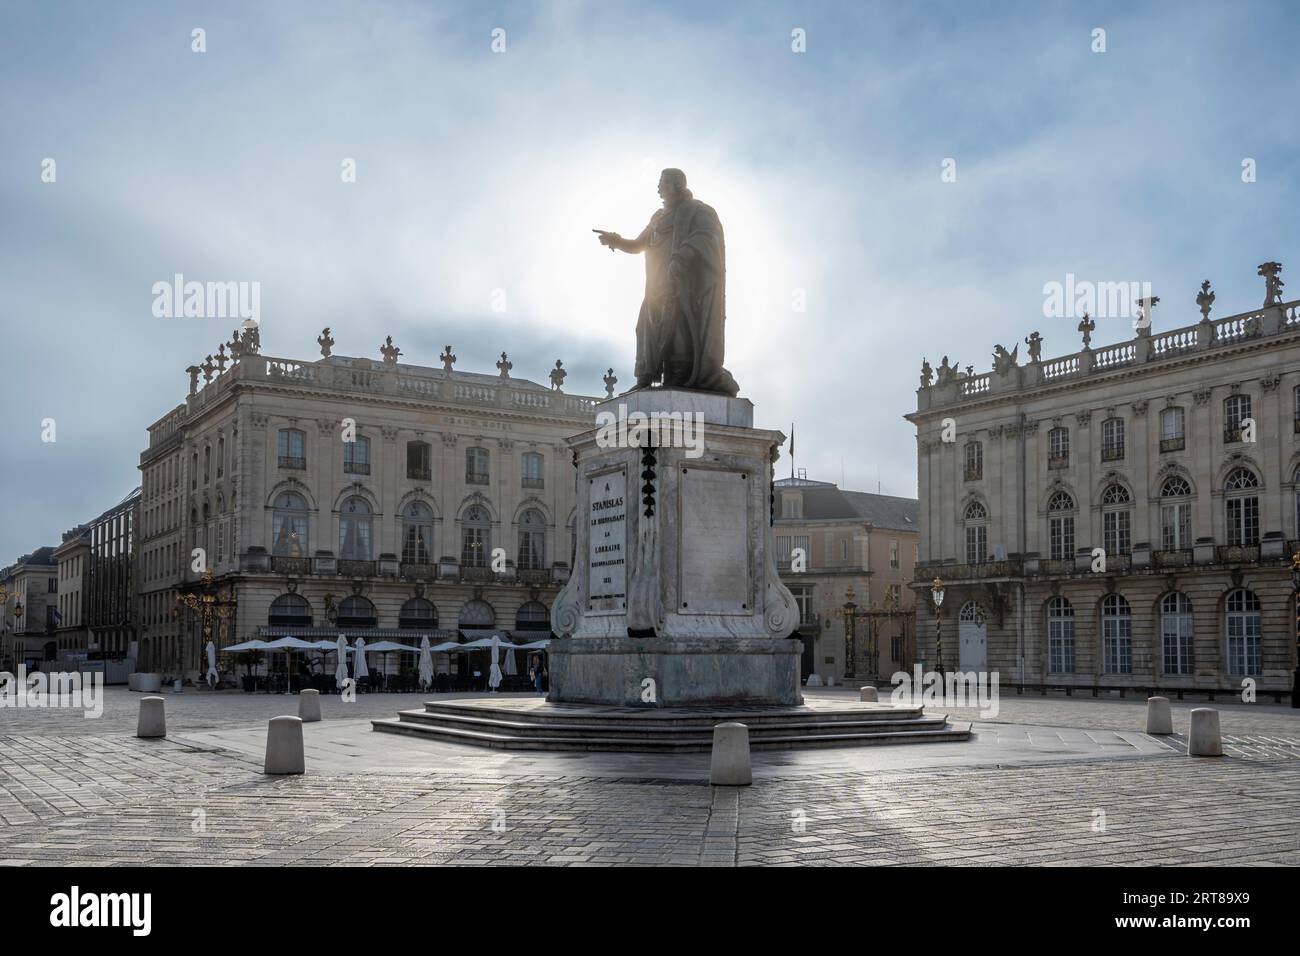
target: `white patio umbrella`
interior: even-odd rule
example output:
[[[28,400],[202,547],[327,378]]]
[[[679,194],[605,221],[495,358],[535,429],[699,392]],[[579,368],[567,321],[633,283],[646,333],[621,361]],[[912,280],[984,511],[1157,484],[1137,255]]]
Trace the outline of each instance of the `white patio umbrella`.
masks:
[[[383,665],[385,685],[387,687],[387,653],[394,651],[417,653],[420,649],[418,647],[389,640],[384,640],[369,646],[365,649],[369,652],[380,652],[385,656]]]
[[[426,690],[433,684],[433,664],[429,639],[426,634],[421,640],[418,669],[419,681],[421,688]]]
[[[366,650],[366,643],[364,638],[358,637],[353,647],[354,662],[353,671],[353,675],[358,681],[369,676],[369,672],[365,656]]]
[[[349,649],[345,637],[340,634],[337,639],[335,647],[338,655],[338,660],[336,665],[335,676],[336,683],[339,689],[342,690],[344,683],[348,678],[347,653]]]
[[[489,688],[493,691],[496,691],[502,680],[502,673],[499,661],[499,655],[500,641],[498,637],[494,636],[491,640],[491,646],[490,650],[491,658],[491,663],[488,681]]]
[[[219,679],[216,663],[216,651],[214,642],[210,640],[206,646],[206,654],[208,663],[208,667],[206,677],[209,686],[214,689]]]
[[[508,676],[515,676],[518,672],[516,660],[516,645],[508,642],[503,645],[505,650],[504,655],[503,673]]]

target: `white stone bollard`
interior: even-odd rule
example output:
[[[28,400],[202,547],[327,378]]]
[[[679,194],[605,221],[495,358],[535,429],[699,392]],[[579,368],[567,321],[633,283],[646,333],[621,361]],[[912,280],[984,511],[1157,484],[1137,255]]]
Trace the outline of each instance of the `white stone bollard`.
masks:
[[[806,687],[820,687],[824,685],[819,674],[814,673],[809,675],[806,681]]]
[[[137,737],[144,738],[161,738],[166,737],[165,711],[165,703],[164,698],[155,696],[141,697],[137,727]]]
[[[1196,708],[1191,711],[1191,718],[1188,749],[1189,756],[1222,756],[1223,752],[1218,711],[1210,708]]]
[[[1146,733],[1153,735],[1168,735],[1173,734],[1170,703],[1168,698],[1162,697],[1150,697],[1148,701],[1146,727]]]
[[[752,784],[748,729],[746,724],[731,722],[715,725],[714,729],[711,759],[710,784],[717,786],[747,786]]]
[[[176,693],[183,693],[183,680],[178,678],[179,679],[175,679],[173,686],[173,691]]]
[[[322,720],[319,690],[313,689],[305,689],[300,691],[299,718],[304,722],[317,722]]]
[[[139,681],[140,675],[139,671],[134,673],[128,674],[128,691],[139,692]]]
[[[142,673],[138,675],[137,684],[137,690],[144,693],[150,693],[155,694],[161,692],[161,675],[153,673]]]
[[[268,724],[264,766],[264,773],[270,775],[301,774],[305,773],[305,762],[302,726],[303,722],[298,716],[280,716],[271,719]]]
[[[879,702],[879,697],[877,687],[868,685],[860,688],[860,702]]]

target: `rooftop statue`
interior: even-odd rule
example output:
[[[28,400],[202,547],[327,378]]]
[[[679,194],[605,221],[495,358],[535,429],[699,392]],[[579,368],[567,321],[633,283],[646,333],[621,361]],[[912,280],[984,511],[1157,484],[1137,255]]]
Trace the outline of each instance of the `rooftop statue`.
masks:
[[[664,203],[636,239],[625,239],[615,232],[596,230],[600,242],[612,250],[646,254],[646,289],[636,328],[637,344],[635,373],[637,389],[649,387],[658,380],[666,386],[736,395],[739,386],[723,366],[725,310],[725,246],[722,228],[715,209],[694,198],[681,169],[663,169],[657,190]]]

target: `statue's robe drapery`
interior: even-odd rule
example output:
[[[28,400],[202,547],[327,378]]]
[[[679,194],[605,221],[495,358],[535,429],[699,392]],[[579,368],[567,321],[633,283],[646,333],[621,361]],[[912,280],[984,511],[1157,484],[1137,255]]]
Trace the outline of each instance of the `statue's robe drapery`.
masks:
[[[656,212],[637,241],[644,244],[646,259],[646,290],[637,325],[637,355],[635,373],[640,384],[662,376],[664,385],[718,392],[735,396],[739,386],[723,366],[725,311],[725,245],[721,224],[713,207],[691,197]]]

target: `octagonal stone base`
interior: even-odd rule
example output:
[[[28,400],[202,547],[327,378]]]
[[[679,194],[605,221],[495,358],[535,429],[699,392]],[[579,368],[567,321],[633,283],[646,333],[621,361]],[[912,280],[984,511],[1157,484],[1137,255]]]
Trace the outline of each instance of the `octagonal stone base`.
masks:
[[[743,704],[792,706],[801,704],[799,667],[802,645],[798,640],[763,638],[696,638],[690,639],[606,637],[552,640],[548,653],[550,688],[547,700],[641,707],[701,707]]]

